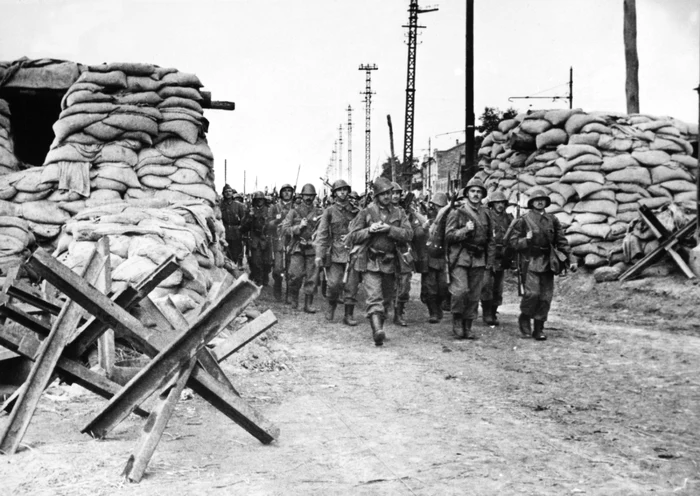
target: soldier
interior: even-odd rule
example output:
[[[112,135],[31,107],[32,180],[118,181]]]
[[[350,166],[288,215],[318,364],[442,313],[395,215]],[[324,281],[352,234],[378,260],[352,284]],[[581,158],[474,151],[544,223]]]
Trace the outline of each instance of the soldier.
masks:
[[[241,229],[248,234],[249,265],[251,278],[258,285],[266,286],[267,282],[268,274],[272,259],[270,238],[270,234],[268,226],[268,209],[265,203],[265,195],[260,191],[255,191],[252,196],[252,206],[246,215]]]
[[[243,237],[241,231],[242,222],[245,216],[246,210],[244,205],[236,200],[236,192],[230,185],[226,184],[223,189],[223,199],[220,205],[222,220],[225,230],[225,238],[228,245],[227,250],[227,254],[230,260],[240,268],[242,264],[243,256]]]
[[[308,313],[316,313],[316,309],[312,307],[314,295],[317,286],[318,272],[315,263],[315,250],[311,240],[323,212],[320,208],[314,205],[316,194],[315,187],[311,184],[305,184],[301,191],[302,204],[294,206],[289,212],[281,228],[291,236],[288,289],[290,294],[292,308],[297,309],[299,294],[303,283],[305,296],[304,311]]]
[[[386,336],[383,328],[386,308],[390,306],[395,284],[395,276],[400,271],[398,259],[400,255],[397,245],[409,243],[412,238],[412,231],[406,215],[402,209],[394,207],[391,203],[392,183],[386,179],[381,177],[374,182],[374,202],[359,212],[351,223],[348,238],[348,245],[358,245],[355,269],[361,272],[367,297],[367,315],[370,321],[375,345],[382,346]]]
[[[450,212],[446,221],[445,238],[449,248],[451,308],[453,319],[453,332],[456,337],[463,339],[477,339],[472,332],[472,323],[477,315],[487,259],[487,249],[492,236],[492,230],[489,218],[480,202],[486,193],[482,181],[472,178],[463,190],[464,197],[460,207]]]
[[[538,188],[532,191],[528,204],[529,212],[515,221],[507,239],[512,248],[521,254],[520,261],[520,268],[524,281],[524,292],[520,305],[519,328],[523,337],[532,337],[537,340],[546,340],[544,329],[553,296],[554,284],[554,273],[550,259],[555,249],[561,252],[566,259],[560,263],[568,266],[574,272],[577,268],[577,264],[571,261],[570,248],[559,221],[554,215],[545,212],[545,208],[550,205],[551,200],[543,189]],[[531,319],[534,319],[534,331],[531,331]]]
[[[394,318],[393,321],[395,325],[406,327],[407,323],[404,317],[405,307],[409,299],[412,273],[415,269],[414,260],[414,251],[412,245],[405,243],[400,243],[397,245],[400,254],[399,261],[400,270],[396,277]],[[403,189],[398,183],[392,182],[392,189],[391,202],[394,207],[402,210],[406,213],[413,232],[413,239],[415,242],[416,236],[415,228],[421,228],[413,210],[406,211],[401,204],[403,197]],[[424,241],[425,235],[419,239]],[[421,229],[420,234],[425,234]]]
[[[294,188],[289,184],[284,184],[280,189],[278,202],[272,206],[270,210],[269,225],[270,229],[274,231],[273,244],[274,263],[273,270],[273,293],[276,300],[281,302],[282,298],[282,281],[283,277],[287,272],[288,267],[287,252],[288,238],[284,234],[281,226],[293,206]]]
[[[421,265],[425,267],[425,271],[421,274],[421,301],[425,303],[428,308],[429,314],[429,323],[438,323],[443,317],[443,313],[442,306],[443,302],[449,298],[449,292],[446,273],[445,271],[446,263],[444,252],[436,253],[431,253],[427,250],[423,250]],[[428,210],[428,216],[430,224],[434,223],[439,210],[447,205],[448,201],[445,193],[435,193],[430,203]]]
[[[359,210],[349,202],[350,187],[343,179],[333,182],[332,189],[333,203],[323,213],[316,234],[316,257],[315,262],[318,268],[327,267],[328,286],[327,290],[328,308],[325,316],[327,321],[332,321],[342,291],[344,292],[343,299],[345,312],[344,323],[351,326],[358,325],[354,318],[354,310],[358,285],[356,280],[360,276],[354,271],[350,271],[350,253],[345,243],[350,223]]]
[[[348,197],[350,202],[355,208],[359,208],[360,196],[356,191],[351,191],[350,195]]]
[[[498,326],[497,311],[503,300],[503,289],[505,270],[511,267],[512,262],[506,255],[506,245],[504,237],[514,217],[505,211],[508,200],[501,190],[492,192],[488,199],[486,212],[489,216],[493,232],[491,243],[489,249],[487,264],[481,296],[483,322],[488,326]]]

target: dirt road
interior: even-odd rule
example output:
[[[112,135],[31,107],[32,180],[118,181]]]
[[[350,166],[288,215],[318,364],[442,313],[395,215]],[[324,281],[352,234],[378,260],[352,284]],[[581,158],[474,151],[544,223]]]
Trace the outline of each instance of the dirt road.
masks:
[[[584,276],[558,283],[560,299],[553,309],[546,343],[520,339],[516,328],[517,304],[512,295],[501,310],[501,327],[475,326],[482,339],[475,342],[453,341],[448,320],[436,325],[425,324],[425,308],[413,300],[408,307],[409,328],[387,327],[389,340],[383,348],[374,348],[366,322],[355,328],[325,323],[321,314],[307,315],[274,303],[265,289],[259,307],[271,307],[281,321],[264,339],[250,346],[225,368],[244,397],[282,430],[279,441],[265,447],[198,398],[182,401],[140,485],[125,484],[118,475],[138,438],[142,421],[132,416],[103,441],[95,441],[78,431],[104,403],[75,387],[53,387],[46,395],[24,441],[29,447],[11,457],[0,457],[1,486],[11,494],[163,494],[269,494],[566,495],[700,494],[700,329],[681,307],[677,316],[683,331],[678,333],[672,317],[645,321],[641,328],[628,324],[646,308],[618,307],[616,317],[606,309],[617,301],[604,291],[619,295],[620,287],[593,287]],[[678,300],[672,293],[646,296],[658,306]]]

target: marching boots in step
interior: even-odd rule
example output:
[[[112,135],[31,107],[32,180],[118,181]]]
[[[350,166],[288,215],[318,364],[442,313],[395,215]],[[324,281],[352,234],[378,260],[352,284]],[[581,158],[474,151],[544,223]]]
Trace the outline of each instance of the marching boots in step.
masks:
[[[350,326],[355,326],[359,323],[354,319],[354,305],[352,305],[346,304],[344,308],[345,308],[345,314],[343,322],[347,325]]]
[[[476,335],[472,332],[472,323],[473,321],[468,319],[464,319],[462,322],[463,326],[463,339],[471,340],[475,340],[478,339]]]
[[[399,325],[405,327],[407,326],[407,322],[405,321],[404,316],[405,303],[399,301],[395,308],[394,315],[394,319],[393,321],[395,325]]]
[[[532,332],[531,328],[530,317],[524,314],[520,314],[518,321],[519,327],[522,337],[526,338],[530,337]]]
[[[492,304],[492,300],[481,301],[482,311],[482,319],[485,325],[490,326],[495,325],[493,321],[492,312],[493,305]]]
[[[534,330],[532,336],[535,340],[542,341],[547,339],[547,338],[543,331],[544,327],[544,321],[538,320],[534,320]]]
[[[452,327],[453,333],[457,339],[464,339],[464,331],[462,315],[460,314],[453,314],[453,320]]]
[[[385,338],[385,333],[383,329],[383,316],[379,313],[374,313],[370,315],[370,322],[372,330],[373,338],[376,346],[382,346]]]
[[[310,294],[306,294],[305,297],[304,312],[312,314],[316,313],[317,311],[316,309],[312,307],[314,295]]]
[[[327,312],[326,310],[325,316],[326,320],[330,322],[333,321],[334,316],[337,305],[336,301],[332,302],[329,302],[328,305]]]
[[[496,305],[492,305],[491,308],[491,316],[492,324],[490,325],[499,326],[500,324],[499,320],[498,322],[497,314],[498,306]]]
[[[437,313],[437,307],[438,309],[437,302],[433,299],[428,299],[427,304],[428,309],[429,313],[429,317],[428,322],[431,323],[438,323],[440,319],[438,318]]]

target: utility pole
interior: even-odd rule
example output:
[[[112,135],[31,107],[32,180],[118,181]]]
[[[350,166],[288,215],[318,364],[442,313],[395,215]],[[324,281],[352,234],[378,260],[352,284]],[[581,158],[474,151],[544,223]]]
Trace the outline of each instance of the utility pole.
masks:
[[[402,176],[407,174],[412,177],[413,155],[413,137],[414,123],[415,89],[416,55],[417,41],[417,30],[426,27],[418,25],[418,14],[431,12],[439,10],[435,8],[420,9],[418,5],[418,0],[411,0],[409,8],[409,24],[401,27],[408,28],[408,43],[407,78],[405,108],[404,152],[403,157],[403,170],[409,172],[403,172]]]
[[[246,172],[244,169],[244,177],[243,192],[244,196],[246,193]]]
[[[334,147],[332,153],[332,157],[331,161],[333,165],[332,169],[337,172],[337,151],[338,143],[337,139],[334,143]]]
[[[396,183],[396,173],[397,175],[396,167],[396,163],[394,147],[393,130],[392,121],[390,115],[387,115],[387,120],[389,131],[390,142],[391,162],[391,181]]]
[[[227,184],[227,161],[225,158],[224,165],[224,172],[225,184]]]
[[[466,37],[465,100],[465,159],[464,164],[460,173],[460,186],[465,185],[468,181],[473,168],[474,148],[474,125],[475,121],[474,110],[474,9],[474,0],[467,0],[466,5],[467,10],[466,15]]]
[[[625,88],[626,92],[627,114],[639,113],[640,109],[639,94],[639,82],[638,78],[639,64],[637,49],[636,4],[636,0],[624,0],[623,8],[624,22],[623,30],[626,68],[626,84]]]
[[[347,151],[348,157],[347,169],[348,183],[352,186],[352,111],[352,107],[348,104],[347,110],[348,114],[347,133],[347,139],[348,147]]]
[[[341,123],[338,129],[339,130],[338,149],[338,179],[342,179],[343,171],[343,161],[342,157],[343,153],[343,128]]]
[[[366,87],[365,91],[360,93],[365,95],[364,104],[365,102],[365,193],[369,191],[370,177],[371,139],[371,101],[373,93],[371,90],[371,71],[379,69],[375,64],[361,64],[358,69],[366,71]]]

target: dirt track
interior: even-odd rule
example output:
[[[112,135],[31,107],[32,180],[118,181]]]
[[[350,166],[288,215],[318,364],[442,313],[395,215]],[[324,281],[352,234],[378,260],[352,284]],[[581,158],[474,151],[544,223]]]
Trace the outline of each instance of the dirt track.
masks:
[[[478,325],[479,342],[453,341],[447,319],[438,325],[424,324],[425,308],[414,300],[408,306],[409,328],[387,327],[389,340],[383,348],[374,348],[366,321],[353,330],[338,323],[326,325],[321,314],[310,316],[273,303],[266,289],[259,306],[272,308],[281,322],[263,340],[252,345],[225,368],[244,397],[282,430],[279,441],[265,447],[197,397],[181,403],[140,485],[122,483],[119,473],[137,441],[142,421],[133,416],[115,429],[107,440],[97,442],[78,431],[104,403],[76,387],[55,387],[46,395],[24,441],[30,447],[11,457],[0,457],[0,476],[11,494],[325,494],[508,494],[563,495],[700,494],[700,377],[700,328],[681,306],[677,315],[679,326],[667,314],[656,320],[637,319],[652,303],[665,309],[675,301],[673,290],[662,296],[647,289],[593,286],[585,276],[558,281],[560,297],[548,325],[549,340],[543,343],[520,339],[516,330],[517,304],[513,296],[501,310],[502,326],[493,329]],[[645,308],[618,307],[626,292],[649,299]],[[562,298],[576,300],[573,310],[563,310]],[[646,327],[629,326],[632,321],[642,322]],[[681,291],[694,303],[696,295]],[[683,282],[669,281],[670,288]]]

